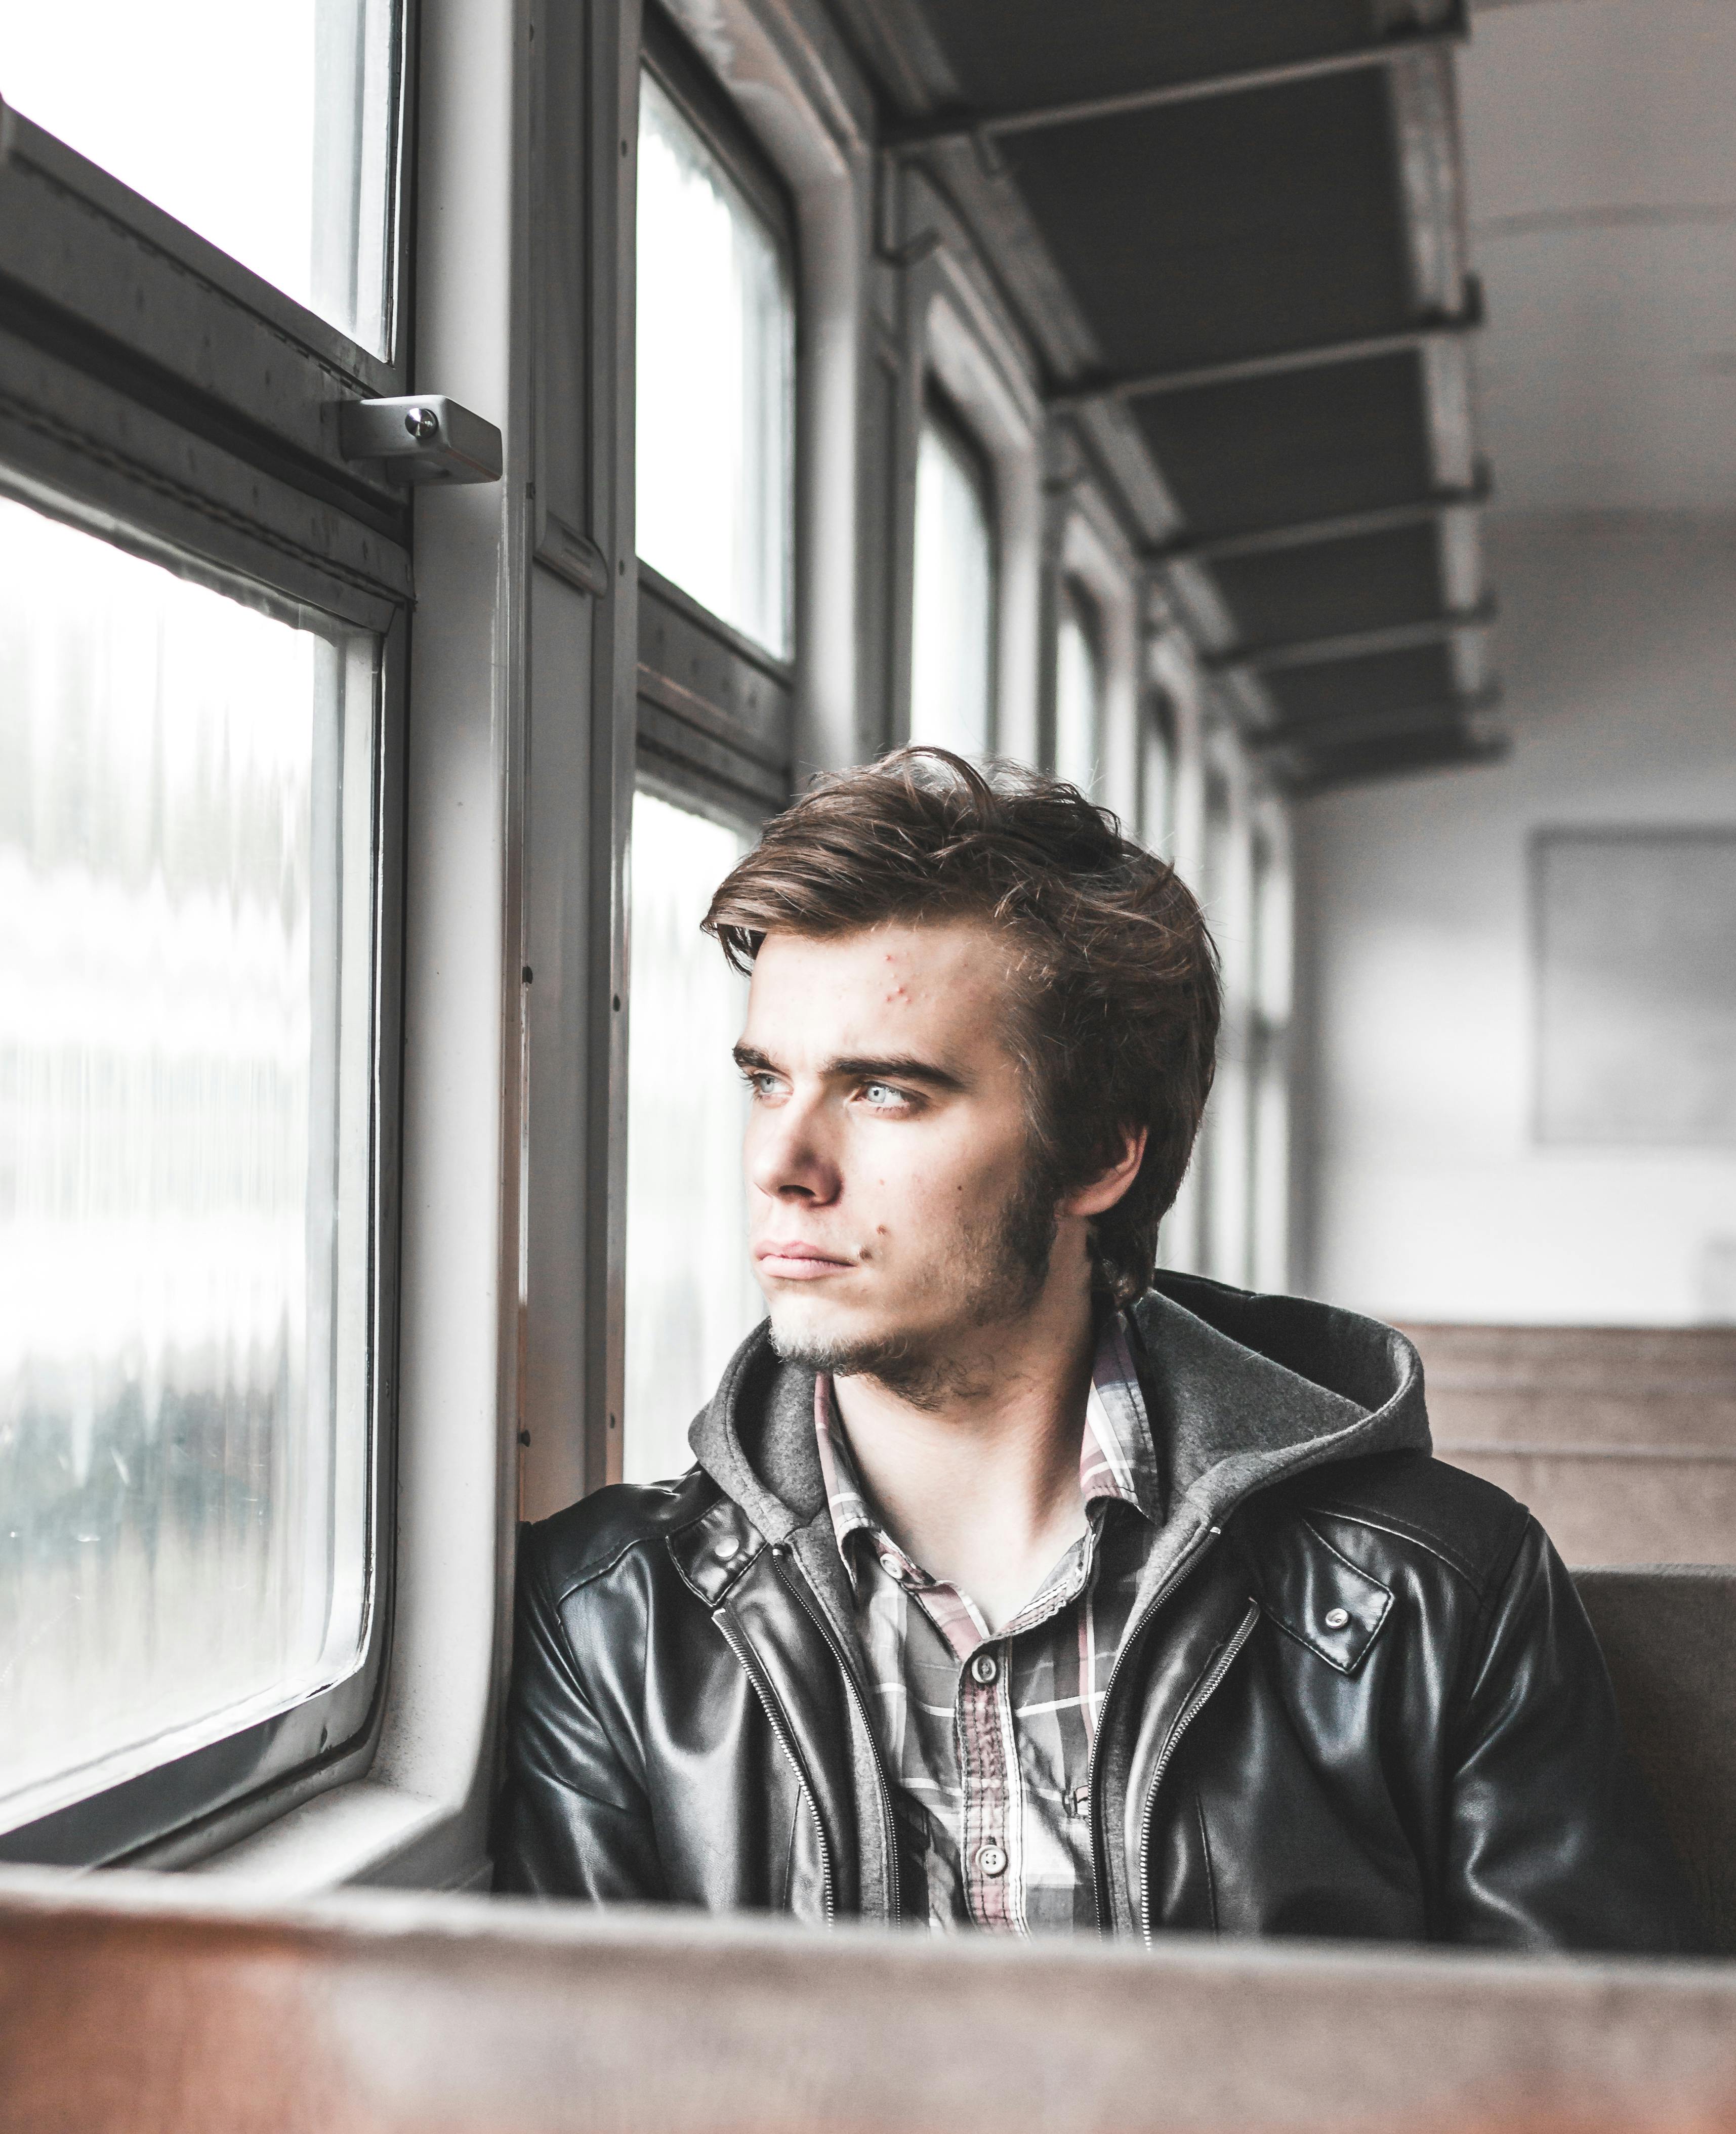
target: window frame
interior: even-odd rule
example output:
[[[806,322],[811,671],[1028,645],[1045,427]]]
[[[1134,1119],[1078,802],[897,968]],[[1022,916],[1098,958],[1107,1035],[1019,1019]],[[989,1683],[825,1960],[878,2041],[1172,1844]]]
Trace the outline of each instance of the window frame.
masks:
[[[1250,1286],[1268,1293],[1288,1289],[1292,1256],[1293,1054],[1295,1008],[1294,926],[1294,866],[1289,819],[1280,798],[1269,792],[1256,798],[1251,813],[1250,876],[1251,963],[1250,1042]]]
[[[298,627],[365,633],[379,643],[370,702],[346,710],[370,720],[368,1205],[355,1212],[367,1243],[368,1600],[363,1650],[340,1680],[280,1711],[0,1832],[0,1861],[69,1866],[189,1861],[368,1766],[381,1729],[394,1599],[404,873],[409,613],[413,595],[409,495],[339,451],[338,404],[407,389],[409,215],[404,191],[415,22],[411,0],[400,0],[390,360],[375,356],[18,113],[0,106],[0,275],[9,303],[0,338],[0,490],[24,504]]]
[[[1254,886],[1253,797],[1245,765],[1230,733],[1219,729],[1205,753],[1202,803],[1204,832],[1203,863],[1197,886],[1220,954],[1222,1002],[1216,1074],[1199,1141],[1201,1271],[1217,1280],[1246,1287],[1252,1277],[1253,1171],[1255,1145],[1253,1108]]]
[[[642,18],[640,63],[714,155],[771,234],[781,256],[792,307],[792,354],[789,418],[789,654],[775,654],[723,620],[636,553],[638,587],[636,774],[682,793],[681,805],[721,805],[746,820],[762,820],[788,799],[794,775],[797,651],[800,641],[805,571],[800,534],[803,470],[800,398],[804,350],[803,287],[796,202],[769,157],[669,16],[650,4]]]
[[[1176,702],[1170,688],[1160,679],[1147,679],[1139,691],[1139,839],[1148,849],[1172,862],[1176,844],[1179,740]]]
[[[1064,775],[1060,762],[1061,645],[1062,630],[1070,620],[1079,631],[1086,648],[1091,679],[1092,775],[1085,789],[1088,798],[1096,799],[1104,781],[1108,737],[1108,654],[1106,620],[1099,593],[1076,571],[1067,571],[1061,578],[1057,604],[1057,620],[1053,650],[1056,714],[1053,755],[1056,774]]]
[[[611,1175],[608,1234],[612,1267],[611,1354],[604,1377],[610,1432],[596,1480],[619,1478],[633,1422],[626,1413],[627,1144],[632,1001],[631,884],[633,800],[641,792],[751,837],[788,801],[795,781],[798,704],[810,562],[805,543],[807,297],[797,192],[670,12],[647,4],[641,17],[632,82],[636,134],[641,84],[648,74],[728,175],[776,245],[791,307],[788,450],[788,653],[778,654],[731,625],[633,550],[636,666],[632,679],[631,756],[617,829],[623,905],[619,1057],[610,1074],[610,1117],[619,1118],[618,1171]],[[632,165],[634,254],[637,249],[637,158]],[[636,376],[627,434],[636,434]]]

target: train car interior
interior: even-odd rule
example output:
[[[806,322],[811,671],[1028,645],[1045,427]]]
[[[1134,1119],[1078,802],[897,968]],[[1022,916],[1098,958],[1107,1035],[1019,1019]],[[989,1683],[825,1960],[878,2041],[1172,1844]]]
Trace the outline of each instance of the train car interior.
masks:
[[[1736,2128],[1736,6],[1707,0],[182,0],[12,6],[0,35],[0,2131],[989,2131]],[[698,929],[716,884],[806,782],[913,741],[1058,773],[1193,887],[1218,944],[1225,1005],[1216,1086],[1158,1263],[1246,1289],[1320,1298],[1403,1328],[1424,1358],[1436,1453],[1528,1504],[1574,1572],[1712,1953],[1667,1962],[1158,1934],[1138,1949],[535,1902],[494,1895],[491,1849],[520,1523],[689,1465],[688,1424],[763,1309],[742,1252],[741,978]]]

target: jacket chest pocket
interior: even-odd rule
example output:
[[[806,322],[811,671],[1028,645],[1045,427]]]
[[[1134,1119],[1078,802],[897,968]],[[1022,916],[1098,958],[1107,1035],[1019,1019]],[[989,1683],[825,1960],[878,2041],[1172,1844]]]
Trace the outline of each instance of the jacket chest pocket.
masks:
[[[1147,1859],[1146,1914],[1154,1930],[1216,1933],[1220,1929],[1212,1847],[1204,1803],[1194,1784],[1186,1779],[1166,1788],[1165,1798],[1157,1808]]]

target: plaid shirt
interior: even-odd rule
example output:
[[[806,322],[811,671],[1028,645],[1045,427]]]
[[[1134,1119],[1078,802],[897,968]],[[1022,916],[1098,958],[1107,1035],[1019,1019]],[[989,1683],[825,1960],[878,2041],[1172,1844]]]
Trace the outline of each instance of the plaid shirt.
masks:
[[[927,1576],[883,1530],[860,1482],[828,1374],[815,1385],[815,1430],[834,1527],[856,1597],[856,1627],[867,1658],[877,1738],[892,1786],[903,1877],[921,1892],[929,1926],[944,1932],[974,1925],[1018,1933],[1096,1929],[1097,1917],[1087,1780],[1098,1716],[1162,1502],[1157,1454],[1122,1319],[1107,1320],[1100,1338],[1081,1438],[1080,1474],[1088,1527],[1018,1614],[993,1636],[974,1601],[955,1586]]]

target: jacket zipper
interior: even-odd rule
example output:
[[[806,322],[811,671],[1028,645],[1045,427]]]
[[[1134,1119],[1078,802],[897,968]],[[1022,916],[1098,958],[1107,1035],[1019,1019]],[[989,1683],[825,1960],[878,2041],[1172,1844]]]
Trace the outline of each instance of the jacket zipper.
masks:
[[[1152,1619],[1221,1529],[1216,1524],[1207,1524],[1198,1533],[1138,1620],[1124,1634],[1111,1668],[1087,1765],[1087,1794],[1093,1823],[1094,1864],[1098,1867],[1096,1899],[1100,1932],[1104,1929],[1105,1874],[1107,1866],[1107,1838],[1098,1843],[1100,1829],[1100,1803],[1097,1784],[1097,1765],[1100,1745],[1107,1731],[1114,1693],[1126,1656]]]
[[[738,1631],[722,1607],[713,1609],[713,1619],[742,1666],[776,1736],[794,1768],[803,1798],[814,1821],[821,1861],[823,1910],[827,1924],[835,1923],[835,1889],[833,1861],[822,1818],[791,1731],[786,1721],[779,1702],[762,1680],[761,1672],[747,1639]]]
[[[1152,1823],[1158,1788],[1185,1731],[1219,1686],[1259,1620],[1260,1605],[1250,1599],[1248,1610],[1233,1636],[1183,1707],[1158,1758],[1146,1797],[1142,1818],[1139,1862],[1139,1915],[1144,1941],[1148,1948],[1153,1947],[1153,1935],[1150,1920],[1148,1858]]]
[[[839,1664],[851,1697],[857,1705],[876,1773],[887,1854],[891,1918],[895,1924],[902,1919],[902,1890],[897,1832],[891,1794],[881,1760],[870,1717],[851,1667],[818,1603],[811,1603],[805,1591],[805,1575],[786,1547],[781,1551],[781,1559],[795,1573],[790,1581],[799,1603],[820,1631]]]

